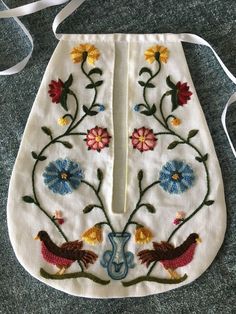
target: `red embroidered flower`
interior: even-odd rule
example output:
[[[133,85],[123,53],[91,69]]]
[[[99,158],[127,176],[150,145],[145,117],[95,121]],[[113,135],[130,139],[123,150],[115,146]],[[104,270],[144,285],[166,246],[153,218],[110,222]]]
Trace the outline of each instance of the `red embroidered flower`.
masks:
[[[50,97],[52,98],[52,102],[55,103],[59,103],[61,101],[61,97],[63,90],[64,84],[60,79],[57,81],[52,80],[50,84],[49,83],[49,88],[50,88],[48,92]]]
[[[184,106],[182,105],[187,104],[187,101],[190,100],[192,93],[193,92],[189,91],[189,85],[188,87],[187,83],[181,83],[180,81],[176,84],[177,92],[177,96],[179,105]]]
[[[96,126],[96,127],[91,129],[90,131],[89,129],[85,140],[89,150],[92,149],[92,150],[96,150],[99,152],[104,148],[109,146],[110,139],[111,137],[107,131],[107,129]]]
[[[134,130],[131,137],[133,148],[135,148],[139,150],[141,152],[151,150],[153,150],[157,142],[157,139],[154,134],[152,129],[142,127],[138,129],[134,129]]]

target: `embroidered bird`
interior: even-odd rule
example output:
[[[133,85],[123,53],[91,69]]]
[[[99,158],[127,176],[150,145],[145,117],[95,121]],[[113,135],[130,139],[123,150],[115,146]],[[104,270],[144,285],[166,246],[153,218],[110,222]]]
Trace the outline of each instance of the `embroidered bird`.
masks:
[[[138,253],[139,258],[142,264],[146,263],[147,268],[152,262],[160,262],[168,272],[170,274],[171,278],[176,279],[180,278],[180,275],[176,273],[175,269],[182,267],[188,264],[192,261],[196,247],[197,243],[201,242],[201,241],[197,233],[191,233],[188,237],[181,245],[175,248],[173,245],[167,242],[160,242],[162,243],[153,242],[153,246],[154,250],[143,250]]]
[[[76,240],[76,241],[67,242],[63,243],[60,247],[55,244],[51,239],[46,231],[40,231],[35,238],[41,240],[41,252],[43,257],[47,262],[57,266],[59,270],[56,274],[62,275],[68,267],[77,260],[82,262],[86,269],[89,264],[93,264],[96,260],[98,256],[93,252],[89,250],[82,250],[83,245],[83,241]]]

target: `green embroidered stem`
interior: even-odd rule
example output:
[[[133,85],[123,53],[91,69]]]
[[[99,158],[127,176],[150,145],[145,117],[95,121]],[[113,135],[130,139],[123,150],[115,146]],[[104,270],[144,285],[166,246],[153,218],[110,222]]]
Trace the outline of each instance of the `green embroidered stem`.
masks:
[[[73,96],[75,100],[76,104],[76,108],[74,116],[73,115],[72,120],[66,132],[67,134],[71,129],[72,127],[74,122],[76,121],[78,113],[79,107],[79,105],[77,97],[73,91],[71,90],[69,90],[69,94]],[[66,114],[69,115],[71,114]]]
[[[150,204],[144,204],[146,203],[141,204],[142,199],[145,193],[151,188],[155,185],[160,183],[160,181],[155,181],[151,184],[147,186],[144,190],[142,190],[141,183],[142,179],[140,180],[139,181],[139,187],[140,193],[138,201],[135,208],[130,215],[128,220],[124,228],[123,229],[122,233],[124,233],[129,225],[134,222],[132,220],[134,216],[141,207],[149,205]]]
[[[150,77],[145,84],[143,90],[143,98],[147,107],[145,108],[148,108],[150,110],[151,108],[147,100],[146,95],[146,89],[149,83],[158,75],[161,70],[161,63],[158,59],[158,63],[159,67],[157,71],[157,72],[150,76]]]
[[[77,272],[65,274],[60,275],[58,274],[51,274],[47,272],[42,268],[40,270],[40,275],[45,278],[47,279],[60,280],[75,278],[86,278],[91,280],[97,283],[102,285],[106,285],[110,283],[110,280],[104,280],[90,273],[86,272]]]
[[[106,212],[103,202],[99,194],[98,190],[96,190],[96,189],[93,185],[88,182],[84,180],[81,180],[81,183],[83,183],[90,187],[94,192],[99,201],[100,205],[101,206],[95,206],[101,209],[106,219],[108,224],[112,231],[112,232],[116,232],[115,231],[109,218],[107,213]]]
[[[86,58],[81,64],[81,69],[83,73],[89,80],[93,86],[94,91],[94,95],[93,100],[89,108],[88,107],[89,112],[93,107],[97,106],[95,104],[97,97],[97,87],[94,81],[93,80],[86,71],[85,72],[84,66],[86,62]],[[82,121],[87,115],[87,113],[85,113],[81,118],[74,126],[70,128],[71,131],[75,129]]]
[[[177,284],[182,282],[188,278],[187,274],[184,275],[184,276],[178,279],[169,279],[161,278],[150,276],[141,276],[129,281],[123,281],[122,284],[125,287],[131,286],[144,281],[160,283],[167,284]]]
[[[161,98],[160,103],[160,110],[163,121],[166,126],[167,126],[167,124],[166,120],[164,116],[163,109],[163,102],[164,98],[168,95],[167,94],[166,92]]]

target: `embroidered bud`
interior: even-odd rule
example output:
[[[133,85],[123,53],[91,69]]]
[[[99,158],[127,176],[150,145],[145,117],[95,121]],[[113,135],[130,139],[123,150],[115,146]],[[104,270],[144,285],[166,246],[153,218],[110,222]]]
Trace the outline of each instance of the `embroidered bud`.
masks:
[[[68,118],[66,117],[62,117],[57,120],[58,125],[63,126],[65,126],[69,124],[70,122]]]
[[[140,110],[140,105],[135,105],[134,107],[134,111],[139,112]]]
[[[87,243],[92,245],[96,245],[102,242],[103,238],[102,237],[102,228],[98,223],[91,228],[85,231],[82,235],[82,239]]]
[[[181,120],[178,118],[174,118],[171,120],[171,124],[174,126],[179,126],[181,124]]]
[[[105,106],[103,105],[99,105],[99,111],[102,112],[105,110]]]
[[[152,233],[148,228],[141,226],[137,226],[136,230],[135,231],[135,242],[139,244],[144,244],[150,242],[153,237]]]

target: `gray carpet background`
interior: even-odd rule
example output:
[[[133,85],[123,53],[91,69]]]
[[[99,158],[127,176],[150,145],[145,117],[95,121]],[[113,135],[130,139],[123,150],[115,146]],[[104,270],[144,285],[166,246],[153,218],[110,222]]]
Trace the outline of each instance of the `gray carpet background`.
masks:
[[[22,17],[21,21],[28,27],[35,41],[33,56],[26,68],[20,73],[13,76],[0,77],[0,220],[0,313],[28,313],[79,313],[83,314],[102,313],[132,314],[177,313],[236,313],[235,291],[236,285],[236,162],[221,125],[220,118],[224,105],[230,96],[236,89],[233,83],[229,80],[208,48],[184,43],[184,48],[192,77],[211,132],[221,167],[224,181],[226,201],[228,210],[228,225],[224,243],[215,260],[208,270],[194,283],[166,293],[140,298],[114,299],[102,300],[73,297],[49,287],[30,276],[17,261],[10,243],[7,230],[6,209],[8,187],[11,174],[27,119],[46,67],[57,43],[51,30],[52,19],[63,6],[50,8],[26,17]],[[211,43],[232,73],[236,76],[236,1],[205,0],[168,0],[164,1],[154,0],[139,1],[129,0],[87,0],[76,13],[62,24],[59,31],[67,33],[112,33],[116,32],[133,33],[191,32],[200,35]],[[2,70],[14,64],[28,53],[30,46],[24,35],[12,19],[0,20],[0,69]],[[232,139],[236,145],[236,108],[230,108],[227,121]],[[32,2],[28,0],[5,0],[6,4],[13,7]]]

